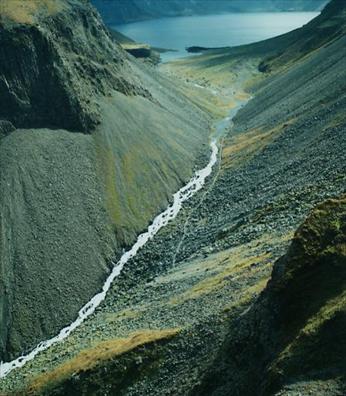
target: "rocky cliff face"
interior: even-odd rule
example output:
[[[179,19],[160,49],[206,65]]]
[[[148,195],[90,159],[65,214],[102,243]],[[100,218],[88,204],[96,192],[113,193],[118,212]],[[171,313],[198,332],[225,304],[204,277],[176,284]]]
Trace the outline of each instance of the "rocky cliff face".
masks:
[[[116,45],[111,43],[110,37],[97,13],[86,4],[69,1],[60,3],[65,7],[58,12],[54,10],[43,17],[31,15],[34,11],[24,10],[32,20],[28,22],[21,16],[26,23],[12,19],[5,7],[1,17],[0,56],[1,69],[0,80],[0,117],[8,119],[17,127],[34,128],[61,128],[88,133],[92,131],[100,121],[100,115],[94,100],[95,95],[109,95],[111,90],[114,89],[127,95],[149,95],[132,74],[123,53]],[[15,2],[8,2],[10,8],[17,6],[20,11],[20,5]]]
[[[78,311],[100,287],[109,269],[111,260],[143,230],[151,219],[166,205],[171,194],[192,174],[194,166],[202,151],[207,153],[208,117],[176,90],[173,83],[128,55],[111,37],[97,13],[86,0],[30,1],[2,0],[0,4],[1,19],[0,30],[0,228],[0,360],[6,360],[30,349],[42,339],[53,335],[74,319]]]

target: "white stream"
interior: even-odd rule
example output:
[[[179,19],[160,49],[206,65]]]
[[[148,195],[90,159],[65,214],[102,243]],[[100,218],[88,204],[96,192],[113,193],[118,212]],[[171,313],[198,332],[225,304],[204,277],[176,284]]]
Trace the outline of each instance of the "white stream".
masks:
[[[137,254],[138,250],[146,244],[146,242],[153,238],[159,230],[168,224],[168,222],[176,217],[182,207],[183,202],[190,198],[204,186],[207,177],[211,174],[213,167],[218,159],[218,148],[216,140],[212,140],[210,144],[212,150],[210,160],[206,167],[196,172],[192,179],[173,196],[173,203],[163,212],[156,217],[148,228],[146,232],[138,236],[137,240],[130,250],[124,253],[118,262],[114,264],[113,270],[106,280],[103,286],[102,291],[97,294],[84,306],[80,309],[77,319],[68,326],[62,329],[58,335],[48,340],[39,343],[31,352],[16,359],[10,362],[1,362],[0,367],[0,379],[9,374],[12,370],[22,367],[28,362],[34,359],[36,355],[53,345],[65,339],[90,316],[106,297],[106,294],[110,288],[113,281],[121,272],[126,263]]]

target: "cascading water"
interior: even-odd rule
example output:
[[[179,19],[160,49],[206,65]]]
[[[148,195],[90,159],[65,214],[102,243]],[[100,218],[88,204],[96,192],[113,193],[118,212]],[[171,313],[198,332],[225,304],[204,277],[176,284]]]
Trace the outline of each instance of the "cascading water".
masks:
[[[215,132],[215,138],[210,142],[211,154],[209,162],[204,168],[196,172],[190,181],[176,193],[173,196],[173,203],[163,212],[156,217],[145,233],[140,234],[131,249],[123,254],[118,262],[114,264],[113,270],[107,278],[103,286],[102,291],[97,294],[86,304],[81,308],[75,321],[60,331],[58,335],[48,340],[39,343],[36,348],[26,355],[21,356],[10,362],[1,362],[0,367],[0,378],[3,378],[13,370],[22,367],[28,362],[34,359],[37,354],[60,342],[65,339],[89,317],[101,303],[104,299],[114,280],[121,272],[127,262],[137,254],[138,250],[146,244],[146,242],[153,238],[161,228],[165,227],[169,221],[175,218],[182,207],[183,202],[190,198],[203,187],[207,178],[212,172],[213,166],[217,163],[219,151],[217,141],[231,124],[233,118],[237,112],[245,103],[243,102],[233,109],[227,117],[216,125]]]
[[[169,221],[175,218],[179,212],[183,203],[190,198],[203,187],[208,176],[210,175],[218,157],[218,148],[216,140],[212,140],[210,145],[212,150],[209,162],[206,167],[196,172],[193,178],[173,196],[173,203],[163,212],[156,217],[148,228],[146,232],[138,236],[137,240],[130,250],[124,253],[118,262],[114,264],[113,269],[103,285],[102,291],[97,294],[84,306],[80,309],[77,319],[68,326],[62,329],[57,336],[38,344],[36,348],[26,355],[24,355],[10,362],[0,363],[0,378],[3,378],[13,370],[23,366],[28,362],[34,359],[36,355],[68,337],[74,330],[82,324],[84,320],[90,316],[105,298],[107,293],[110,288],[113,281],[121,272],[125,264],[136,255],[139,249],[145,245],[147,241],[154,237],[160,229],[167,225]]]

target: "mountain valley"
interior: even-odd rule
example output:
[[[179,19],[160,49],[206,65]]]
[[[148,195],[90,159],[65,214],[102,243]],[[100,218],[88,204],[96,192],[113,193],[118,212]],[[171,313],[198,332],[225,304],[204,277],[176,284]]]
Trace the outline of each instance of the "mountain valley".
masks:
[[[218,160],[203,188],[184,203],[179,213],[132,257],[112,284],[103,302],[70,336],[42,352],[19,369],[15,369],[0,380],[0,395],[129,395],[253,396],[344,395],[346,391],[345,327],[346,243],[346,2],[332,0],[317,18],[298,30],[261,42],[239,47],[205,50],[202,54],[158,65],[135,59],[120,46],[118,36],[109,32],[95,9],[84,0],[31,0],[14,13],[15,0],[1,0],[0,41],[0,219],[1,223],[0,290],[0,360],[8,361],[24,354],[74,320],[80,308],[100,290],[111,267],[148,226],[154,217],[172,203],[172,195],[209,162],[211,140],[218,143]]]

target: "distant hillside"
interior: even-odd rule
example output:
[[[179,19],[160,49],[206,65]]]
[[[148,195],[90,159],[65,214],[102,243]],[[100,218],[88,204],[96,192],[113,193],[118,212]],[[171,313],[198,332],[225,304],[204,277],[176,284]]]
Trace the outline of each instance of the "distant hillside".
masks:
[[[231,74],[229,71],[241,65],[245,60],[258,62],[258,70],[264,73],[271,73],[276,74],[299,60],[302,59],[308,54],[344,36],[346,31],[346,3],[342,0],[334,0],[327,4],[322,13],[303,27],[279,36],[251,44],[232,47],[227,47],[215,49],[202,48],[198,47],[190,47],[189,51],[192,52],[196,49],[203,52],[203,55],[188,58],[176,61],[175,64],[181,71],[185,69],[192,69],[195,75],[197,73],[211,81],[216,77],[218,73],[222,74],[223,78]]]
[[[111,24],[117,24],[163,17],[190,15],[196,15],[211,14],[229,12],[246,12],[269,11],[312,11],[321,10],[328,0],[261,0],[257,1],[249,0],[216,0],[212,1],[208,0],[150,0],[146,1],[140,0],[92,0],[92,2],[98,9],[106,23]]]

